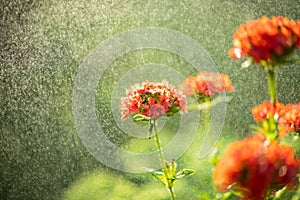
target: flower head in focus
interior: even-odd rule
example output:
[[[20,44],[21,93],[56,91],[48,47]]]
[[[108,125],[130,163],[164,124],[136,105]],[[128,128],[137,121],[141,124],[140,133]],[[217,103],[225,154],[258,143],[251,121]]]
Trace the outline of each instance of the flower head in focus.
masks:
[[[300,160],[294,157],[294,149],[285,145],[281,145],[275,141],[268,141],[262,134],[255,134],[253,137],[231,143],[217,164],[214,172],[213,179],[217,187],[221,191],[232,189],[241,193],[243,199],[248,199],[263,200],[267,195],[269,189],[280,189],[286,186],[294,186],[297,182],[297,174],[300,164]]]
[[[163,80],[162,82],[158,83],[151,82],[147,81],[141,85],[137,84],[131,86],[127,91],[127,97],[123,97],[121,100],[122,119],[126,119],[130,114],[140,114],[147,117],[154,119],[160,116],[165,115],[170,116],[174,114],[179,111],[186,112],[185,104],[186,104],[185,96],[181,94],[171,85],[167,81]]]
[[[225,92],[226,91],[233,91],[235,88],[231,85],[231,81],[228,75],[224,74],[220,74],[211,72],[201,71],[202,72],[198,72],[195,76],[188,76],[179,87],[179,89],[183,91],[183,92],[186,96],[199,95],[203,95],[208,97]]]
[[[284,57],[288,55],[294,51],[294,49],[299,48],[300,50],[300,19],[296,22],[287,18],[281,16],[269,18],[265,16],[263,16],[256,21],[249,21],[248,23],[240,25],[234,35],[233,44],[233,48],[230,48],[228,52],[230,56],[234,59],[239,59],[248,56],[255,62],[260,64],[267,63],[275,65],[284,61]]]

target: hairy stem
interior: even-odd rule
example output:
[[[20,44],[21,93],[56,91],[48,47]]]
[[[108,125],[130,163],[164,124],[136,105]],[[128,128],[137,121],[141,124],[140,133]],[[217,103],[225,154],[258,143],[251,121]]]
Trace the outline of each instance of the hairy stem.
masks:
[[[175,196],[174,192],[173,187],[169,187],[169,190],[171,195],[171,199],[174,200],[175,200]]]
[[[274,69],[270,68],[272,69],[269,69],[267,73],[268,73],[268,78],[269,92],[272,104],[275,105],[276,97],[276,82],[275,73]]]
[[[161,147],[160,141],[158,135],[156,125],[154,120],[153,123],[154,123],[155,139],[156,143],[159,154],[161,164],[163,169],[165,168],[165,162],[163,154]]]
[[[267,72],[268,76],[269,96],[270,94],[271,102],[272,104],[275,109],[276,95],[276,82],[275,71],[273,67],[271,65]],[[279,133],[277,119],[273,118],[269,120],[269,125],[270,133],[268,136],[269,139],[274,140],[278,139]]]
[[[169,177],[167,173],[167,169],[165,168],[167,168],[164,158],[163,153],[162,151],[160,142],[157,131],[156,124],[155,120],[152,120],[154,121],[150,123],[153,123],[154,128],[155,136],[156,143],[159,154],[160,160],[162,167],[163,172],[166,178],[168,179]],[[171,198],[171,200],[175,200],[175,197],[173,187],[169,182],[170,181],[166,181],[168,182],[168,186],[167,186],[170,192]]]

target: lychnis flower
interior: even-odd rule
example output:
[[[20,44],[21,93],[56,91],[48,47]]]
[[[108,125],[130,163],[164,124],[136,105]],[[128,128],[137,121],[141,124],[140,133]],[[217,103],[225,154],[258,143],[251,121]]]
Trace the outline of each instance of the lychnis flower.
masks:
[[[228,75],[224,74],[215,73],[211,72],[201,71],[202,72],[198,72],[195,76],[188,76],[179,87],[183,92],[186,96],[197,95],[204,95],[210,97],[214,95],[222,93],[226,91],[233,91],[234,87],[231,85],[231,81]]]
[[[131,86],[131,88],[127,89],[127,97],[122,98],[121,103],[122,119],[126,119],[130,114],[140,114],[147,117],[154,119],[160,116],[165,115],[170,116],[174,114],[179,111],[185,112],[186,110],[185,106],[186,102],[184,94],[180,94],[171,84],[164,80],[162,82],[158,83],[151,82],[147,81],[141,85],[137,84]]]
[[[231,143],[217,164],[214,173],[213,179],[219,190],[224,191],[231,189],[241,193],[242,199],[253,200],[251,199],[259,200],[263,200],[272,189],[278,190],[286,186],[290,187],[295,185],[297,182],[297,174],[300,164],[300,160],[294,156],[294,149],[286,145],[281,145],[276,141],[267,141],[264,136],[257,134],[252,137],[244,139],[244,140]]]
[[[276,101],[274,105],[270,102],[268,101],[266,101],[261,104],[253,107],[252,109],[252,113],[255,120],[255,121],[259,123],[271,117],[275,117],[274,116],[278,119],[280,117],[282,117],[282,113],[284,109],[285,105],[282,103],[278,101]]]
[[[285,105],[282,103],[278,101],[276,101],[274,105],[270,102],[266,101],[265,102],[252,108],[252,112],[254,120],[258,123],[260,124],[267,120],[271,118],[273,118],[277,121],[278,125],[279,137],[282,138],[291,131],[300,131],[300,102],[297,104],[289,104]],[[263,133],[265,131],[262,127],[259,131],[259,132]]]
[[[299,104],[287,104],[284,109],[282,113],[282,117],[279,119],[279,123],[285,125],[289,131],[300,131],[300,102],[297,103]]]
[[[240,26],[234,35],[233,44],[233,48],[229,48],[229,55],[235,59],[239,59],[247,56],[251,57],[254,62],[259,63],[265,62],[270,64],[275,65],[285,56],[291,53],[295,49],[300,47],[300,21],[296,22],[287,18],[281,16],[277,17],[274,16],[271,18],[264,16],[256,21],[249,21],[248,23],[240,25]]]

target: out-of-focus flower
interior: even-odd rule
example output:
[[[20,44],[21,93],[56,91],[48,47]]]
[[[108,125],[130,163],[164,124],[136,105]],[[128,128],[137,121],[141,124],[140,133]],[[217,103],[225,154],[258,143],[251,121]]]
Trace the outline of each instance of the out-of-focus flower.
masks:
[[[161,83],[156,83],[147,81],[141,84],[143,85],[136,84],[131,86],[127,91],[127,97],[123,97],[121,100],[122,119],[126,119],[131,113],[137,114],[141,114],[147,117],[154,119],[162,115],[170,116],[174,114],[179,111],[186,112],[185,103],[186,105],[185,95],[181,94],[170,84],[166,81],[164,79]]]
[[[210,97],[216,94],[222,93],[226,91],[233,91],[234,87],[231,85],[231,81],[228,75],[224,74],[220,74],[211,72],[201,71],[202,72],[198,72],[195,76],[188,76],[179,87],[179,89],[183,91],[183,93],[187,96],[195,95],[195,94],[199,95],[202,94],[206,96]]]
[[[300,102],[297,103],[299,104],[287,104],[284,109],[281,113],[281,117],[279,118],[278,123],[284,125],[287,129],[288,133],[290,131],[300,131]]]
[[[260,134],[255,134],[253,137],[231,143],[217,164],[214,172],[213,179],[217,187],[221,191],[232,189],[241,193],[243,199],[250,199],[261,200],[265,198],[270,188],[271,189],[279,189],[285,186],[294,186],[297,182],[297,174],[300,164],[300,160],[294,156],[294,149],[288,146],[278,144],[278,142],[266,140],[264,136]]]
[[[280,61],[280,58],[289,54],[295,49],[300,47],[300,19],[296,22],[287,18],[281,16],[269,18],[265,16],[263,16],[256,21],[249,21],[248,23],[240,25],[234,35],[233,44],[233,48],[228,49],[229,55],[234,59],[238,59],[242,58],[246,56],[250,56],[255,63],[261,63],[262,61],[273,64],[273,65]]]
[[[276,115],[277,118],[279,118],[282,113],[282,112],[285,107],[286,106],[282,103],[278,101],[276,101],[274,105],[270,102],[267,101],[263,102],[263,103],[252,108],[252,113],[254,118],[256,122],[261,122],[271,117],[273,117]]]
[[[265,101],[261,104],[254,107],[253,106],[252,113],[254,118],[256,122],[261,123],[266,120],[272,117],[274,118],[275,117],[278,123],[278,125],[279,137],[282,138],[291,131],[299,131],[300,129],[300,102],[297,104],[289,104],[285,105],[282,103],[278,101],[276,101],[274,105],[270,102]],[[261,129],[259,132],[263,133],[265,130]]]

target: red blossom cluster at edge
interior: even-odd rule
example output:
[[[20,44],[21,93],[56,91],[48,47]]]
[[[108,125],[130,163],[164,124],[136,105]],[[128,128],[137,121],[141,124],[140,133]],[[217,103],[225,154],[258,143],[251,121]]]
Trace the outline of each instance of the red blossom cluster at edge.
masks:
[[[267,16],[263,16],[256,21],[249,21],[248,23],[240,25],[234,35],[233,44],[233,48],[230,48],[228,52],[233,59],[237,59],[249,56],[253,58],[254,62],[258,63],[262,61],[271,62],[275,57],[284,56],[290,53],[294,48],[300,48],[300,19],[296,22],[287,18],[280,16],[278,17],[274,16],[271,18],[265,17]]]
[[[271,117],[276,117],[278,122],[279,135],[281,139],[285,135],[291,131],[299,131],[300,129],[300,102],[297,103],[299,104],[289,104],[285,105],[282,103],[278,101],[276,101],[274,105],[270,102],[267,101],[263,102],[263,103],[252,108],[252,113],[255,120],[255,121],[259,123]]]
[[[300,160],[294,157],[294,149],[287,145],[281,145],[276,141],[267,141],[262,134],[255,134],[253,137],[231,143],[219,161],[214,172],[213,179],[219,190],[224,191],[231,189],[241,193],[242,200],[263,200],[271,190],[276,189],[274,190],[280,189],[285,186],[291,187],[297,185],[297,174],[300,164]],[[275,188],[271,187],[278,186]]]

